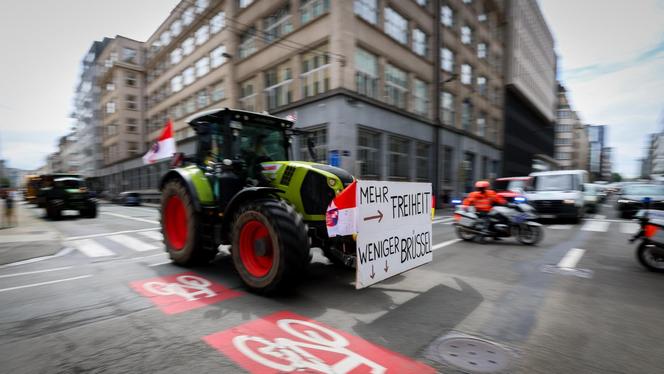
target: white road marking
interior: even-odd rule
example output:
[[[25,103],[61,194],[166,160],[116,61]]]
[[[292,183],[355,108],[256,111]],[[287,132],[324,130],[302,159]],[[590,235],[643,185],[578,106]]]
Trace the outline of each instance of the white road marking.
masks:
[[[437,244],[432,247],[432,250],[437,250],[442,248],[456,243],[462,240],[460,239],[453,239],[451,240]]]
[[[640,226],[639,224],[631,222],[625,222],[620,224],[620,231],[623,233],[629,234],[633,234],[637,232],[639,230]]]
[[[610,222],[605,221],[601,221],[597,220],[599,221],[587,221],[580,230],[585,231],[602,232],[606,232],[610,224]]]
[[[71,244],[78,250],[84,254],[89,257],[97,257],[112,256],[116,253],[107,248],[91,239],[72,240]]]
[[[572,228],[574,226],[567,224],[555,224],[547,226],[547,228],[557,230],[567,230]]]
[[[27,275],[48,272],[64,270],[73,268],[71,267],[73,266],[65,266],[67,267],[63,267],[48,269],[33,271],[17,273],[0,275],[0,278],[7,278],[17,276]]]
[[[69,281],[86,278],[92,277],[92,275],[84,275],[75,277],[56,280],[25,285],[13,287],[2,289],[0,289],[0,292],[4,292],[9,291],[20,289],[40,286],[64,282]]]
[[[142,252],[151,250],[159,248],[159,246],[149,243],[144,242],[140,240],[130,236],[122,234],[113,235],[107,238],[110,239],[122,245],[135,251]]]
[[[609,204],[602,204],[602,207],[609,208],[613,207]]]
[[[577,248],[571,248],[566,254],[560,261],[557,266],[559,268],[564,268],[569,269],[574,268],[584,254],[586,250]]]
[[[72,240],[86,239],[100,237],[115,235],[119,234],[136,233],[151,231],[157,230],[160,228],[148,228],[146,229],[129,230],[107,233],[93,234],[89,235],[70,237],[64,239],[65,241]]]
[[[165,261],[146,265],[150,267],[154,267],[167,264],[172,264],[172,261],[171,260]]]
[[[592,217],[595,219],[601,220],[606,219],[606,215],[596,214]]]
[[[153,240],[161,242],[162,240],[163,242],[163,236],[160,232],[154,231],[144,231],[139,233],[141,235]]]
[[[152,220],[136,217],[115,213],[105,212],[101,212],[102,214],[115,216],[121,218],[129,219],[144,222],[155,224],[160,224],[160,222],[158,221]]]
[[[436,224],[448,222],[453,221],[454,219],[453,217],[449,217],[447,218],[439,219],[432,221],[432,224]]]

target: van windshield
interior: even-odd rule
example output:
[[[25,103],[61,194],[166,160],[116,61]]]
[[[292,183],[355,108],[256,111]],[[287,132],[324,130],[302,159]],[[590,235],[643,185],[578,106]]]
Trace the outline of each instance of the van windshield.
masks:
[[[560,174],[556,175],[547,175],[537,176],[535,179],[535,187],[536,191],[566,191],[575,190],[574,175],[570,174]]]

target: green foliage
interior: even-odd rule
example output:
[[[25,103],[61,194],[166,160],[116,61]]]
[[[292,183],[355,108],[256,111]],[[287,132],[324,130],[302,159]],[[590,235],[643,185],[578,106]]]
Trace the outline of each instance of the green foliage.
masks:
[[[622,176],[618,173],[612,173],[611,176],[611,182],[621,182],[623,180]]]

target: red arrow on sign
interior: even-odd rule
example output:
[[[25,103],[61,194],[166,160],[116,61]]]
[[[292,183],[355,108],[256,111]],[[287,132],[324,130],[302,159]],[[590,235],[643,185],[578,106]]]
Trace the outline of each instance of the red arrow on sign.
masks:
[[[378,219],[378,222],[381,222],[383,217],[383,213],[379,210],[377,210],[378,215],[366,217],[365,216],[364,221],[366,221],[376,219]]]

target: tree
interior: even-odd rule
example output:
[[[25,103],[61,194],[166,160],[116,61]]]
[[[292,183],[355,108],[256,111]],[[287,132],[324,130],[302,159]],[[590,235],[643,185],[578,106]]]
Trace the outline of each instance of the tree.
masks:
[[[611,182],[621,182],[623,178],[622,177],[619,173],[612,173],[611,176]]]
[[[0,177],[0,188],[9,188],[10,186],[10,181],[8,178],[4,177]]]

